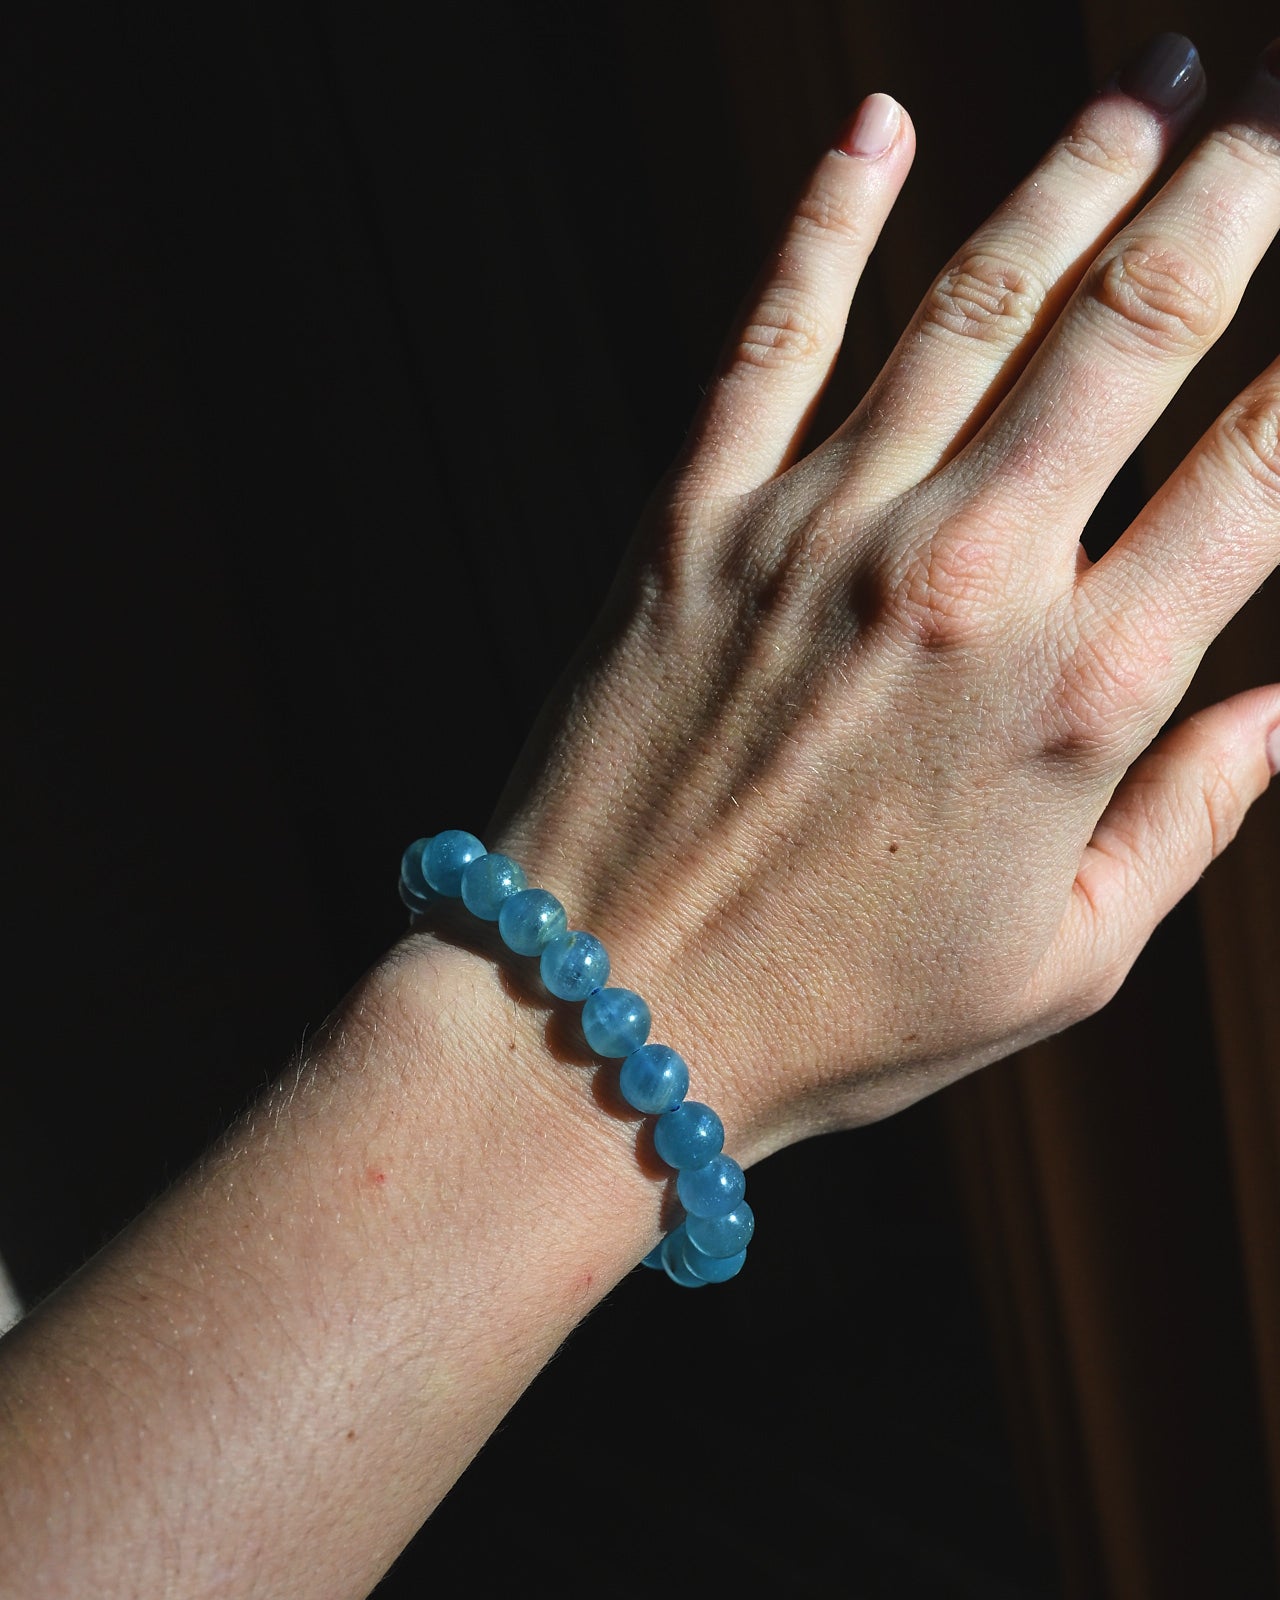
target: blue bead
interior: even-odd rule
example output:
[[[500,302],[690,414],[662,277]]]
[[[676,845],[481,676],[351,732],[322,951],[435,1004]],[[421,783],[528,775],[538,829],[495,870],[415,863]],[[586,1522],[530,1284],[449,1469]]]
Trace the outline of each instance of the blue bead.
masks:
[[[688,1069],[682,1058],[668,1046],[660,1044],[645,1044],[627,1056],[620,1070],[619,1089],[624,1099],[637,1110],[647,1114],[660,1114],[668,1112],[682,1101],[688,1089]]]
[[[523,869],[508,857],[499,853],[487,853],[472,860],[465,866],[461,878],[461,895],[465,906],[474,915],[486,921],[496,921],[506,900],[527,887],[527,879]]]
[[[540,889],[527,889],[516,893],[503,903],[498,916],[499,933],[506,945],[518,955],[536,956],[549,941],[563,933],[567,926],[567,916],[561,903],[547,891]]]
[[[685,1254],[686,1242],[682,1225],[666,1236],[661,1247],[662,1265],[672,1279],[678,1284],[685,1287],[698,1288],[705,1286],[705,1280],[691,1273],[685,1264]]]
[[[664,1240],[659,1242],[642,1260],[640,1265],[648,1268],[661,1270],[663,1266],[662,1253]]]
[[[650,1009],[642,998],[629,990],[618,988],[603,988],[588,997],[582,1011],[582,1028],[588,1044],[593,1051],[604,1057],[625,1057],[641,1046],[648,1035],[651,1023]]]
[[[609,958],[602,943],[591,934],[579,929],[560,934],[546,945],[541,956],[540,971],[543,983],[552,996],[569,1001],[583,1001],[596,989],[604,985],[609,973]]]
[[[742,1200],[731,1211],[716,1217],[689,1216],[684,1224],[692,1247],[711,1257],[722,1258],[734,1255],[746,1248],[754,1234],[754,1215],[748,1203]]]
[[[474,835],[460,830],[445,830],[433,838],[423,858],[423,871],[428,885],[439,893],[453,897],[460,895],[462,873],[469,862],[485,854],[485,847]]]
[[[659,1157],[670,1166],[679,1169],[691,1169],[705,1166],[723,1147],[724,1129],[720,1118],[712,1109],[698,1102],[687,1100],[660,1117],[654,1128],[654,1144]]]
[[[727,1215],[742,1201],[745,1190],[745,1175],[736,1161],[721,1154],[714,1157],[702,1168],[681,1170],[677,1177],[677,1192],[682,1205],[691,1216],[713,1218]]]
[[[432,842],[431,837],[424,837],[413,842],[404,852],[401,860],[400,875],[402,885],[416,895],[422,897],[430,893],[423,872],[423,855]]]
[[[424,915],[439,903],[440,897],[428,889],[422,894],[418,894],[406,881],[402,874],[398,884],[398,891],[402,902],[413,914]]]
[[[701,1253],[686,1237],[683,1257],[685,1268],[689,1273],[707,1283],[719,1283],[727,1281],[738,1274],[747,1259],[745,1249],[729,1257],[714,1258]]]

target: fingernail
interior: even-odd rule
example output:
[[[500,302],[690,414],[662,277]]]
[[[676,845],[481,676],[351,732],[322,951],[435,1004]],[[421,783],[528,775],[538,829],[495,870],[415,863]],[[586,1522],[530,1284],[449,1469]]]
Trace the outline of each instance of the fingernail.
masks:
[[[1271,43],[1263,53],[1262,61],[1263,69],[1274,78],[1280,79],[1280,37]]]
[[[876,92],[865,99],[854,114],[835,148],[848,155],[868,159],[877,157],[885,153],[893,143],[900,121],[900,108],[890,96]]]
[[[1268,734],[1266,742],[1266,752],[1272,776],[1280,772],[1280,724],[1276,724]]]
[[[1204,93],[1205,75],[1196,47],[1187,37],[1174,33],[1161,33],[1152,38],[1118,73],[1115,81],[1122,91],[1144,102],[1164,115],[1174,114],[1187,108]]]

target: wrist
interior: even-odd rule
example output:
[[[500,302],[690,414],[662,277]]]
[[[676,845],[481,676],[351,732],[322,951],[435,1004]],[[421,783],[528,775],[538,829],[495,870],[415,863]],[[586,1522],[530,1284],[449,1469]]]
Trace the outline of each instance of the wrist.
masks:
[[[616,1076],[588,1051],[571,1008],[542,995],[522,963],[489,948],[485,930],[464,929],[446,915],[439,931],[414,933],[401,942],[367,979],[357,1004],[363,1020],[381,1037],[405,1101],[402,1119],[422,1142],[445,1120],[462,1144],[449,1164],[454,1174],[438,1197],[458,1226],[457,1193],[475,1201],[476,1221],[493,1250],[518,1249],[531,1289],[552,1294],[579,1319],[660,1237],[670,1174],[637,1136],[642,1120],[616,1093]],[[439,1157],[433,1157],[431,1171],[439,1182]]]
[[[637,1164],[634,1127],[594,1103],[590,1067],[561,1060],[545,1040],[546,1015],[507,991],[501,969],[480,954],[418,935],[405,942],[349,995],[304,1063],[282,1077],[210,1155],[18,1329],[0,1367],[0,1402],[9,1450],[0,1447],[0,1517],[22,1505],[21,1570],[56,1573],[70,1592],[117,1591],[129,1560],[132,1579],[153,1591],[296,1593],[299,1572],[328,1569],[343,1592],[367,1592],[573,1327],[658,1239],[663,1188]]]
[[[642,994],[609,982],[613,964],[606,946],[592,932],[569,928],[565,906],[546,886],[530,886],[522,865],[502,852],[490,853],[474,834],[448,829],[435,836],[414,841],[402,855],[399,896],[416,916],[427,918],[437,940],[447,927],[459,938],[455,912],[461,903],[481,927],[462,925],[461,942],[467,948],[476,938],[491,955],[495,944],[537,963],[537,981],[524,997],[535,1005],[552,997],[582,1010],[568,1013],[577,1027],[551,1021],[542,1031],[543,1041],[559,1058],[593,1064],[593,1057],[618,1067],[617,1077],[594,1070],[593,1098],[600,1107],[632,1121],[631,1110],[655,1119],[638,1133],[637,1155],[647,1149],[674,1184],[679,1207],[667,1207],[660,1252],[645,1252],[645,1265],[662,1267],[680,1285],[695,1288],[734,1277],[744,1263],[754,1221],[744,1201],[745,1179],[741,1164],[723,1151],[725,1127],[717,1112],[690,1096],[690,1070],[680,1053],[664,1042],[649,1039],[653,1012]],[[534,974],[526,965],[520,975],[528,982]],[[513,999],[510,978],[503,991]]]

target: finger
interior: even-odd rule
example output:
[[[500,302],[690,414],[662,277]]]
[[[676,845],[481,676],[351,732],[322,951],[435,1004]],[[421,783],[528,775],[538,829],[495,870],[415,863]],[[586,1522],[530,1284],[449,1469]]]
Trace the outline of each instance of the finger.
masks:
[[[1057,985],[1087,997],[1089,1010],[1098,1009],[1118,986],[1157,925],[1233,839],[1252,803],[1262,794],[1280,763],[1280,684],[1248,691],[1192,716],[1160,737],[1127,773],[1098,824],[1081,862],[1066,921],[1047,963]]]
[[[1031,506],[1048,532],[1070,528],[1072,543],[1109,482],[1231,319],[1245,286],[1280,225],[1280,79],[1263,66],[1226,120],[1208,134],[1154,199],[1102,251],[1009,396],[977,439],[963,468],[1024,515]],[[1270,55],[1280,72],[1280,51]]]
[[[1278,359],[1222,414],[1118,542],[1078,581],[1078,591],[1096,625],[1104,629],[1122,626],[1131,638],[1141,639],[1147,659],[1181,668],[1168,674],[1150,714],[1159,722],[1169,713],[1202,653],[1280,560],[1280,363]]]
[[[1132,207],[1204,97],[1204,73],[1194,46],[1179,34],[1157,35],[1109,87],[1081,110],[1038,166],[969,240],[939,276],[864,401],[821,453],[843,477],[854,461],[874,472],[876,490],[888,497],[905,490],[950,458],[975,432],[1016,377],[1101,245]]]
[[[914,152],[914,134],[905,112],[888,95],[874,94],[860,105],[840,143],[817,164],[778,245],[756,285],[695,422],[684,454],[687,467],[711,492],[745,493],[778,474],[798,451],[810,413],[824,386],[840,345],[852,297],[873,245],[908,172]]]

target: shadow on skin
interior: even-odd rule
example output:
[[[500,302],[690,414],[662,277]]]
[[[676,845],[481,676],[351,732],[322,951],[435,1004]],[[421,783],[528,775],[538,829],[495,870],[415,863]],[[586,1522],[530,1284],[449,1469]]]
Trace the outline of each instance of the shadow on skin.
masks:
[[[588,1046],[580,1025],[580,1005],[553,997],[542,982],[536,958],[516,955],[505,946],[495,924],[482,922],[468,915],[457,903],[448,903],[434,909],[430,917],[415,915],[412,919],[412,932],[428,932],[443,943],[492,960],[497,965],[499,985],[508,998],[543,1015],[543,1041],[550,1058],[566,1067],[591,1070],[591,1094],[598,1108],[613,1119],[635,1125],[634,1151],[641,1170],[648,1179],[663,1182],[662,1225],[666,1232],[684,1216],[676,1195],[675,1174],[655,1152],[653,1130],[656,1118],[637,1111],[624,1100],[619,1089],[619,1061],[600,1058]]]

